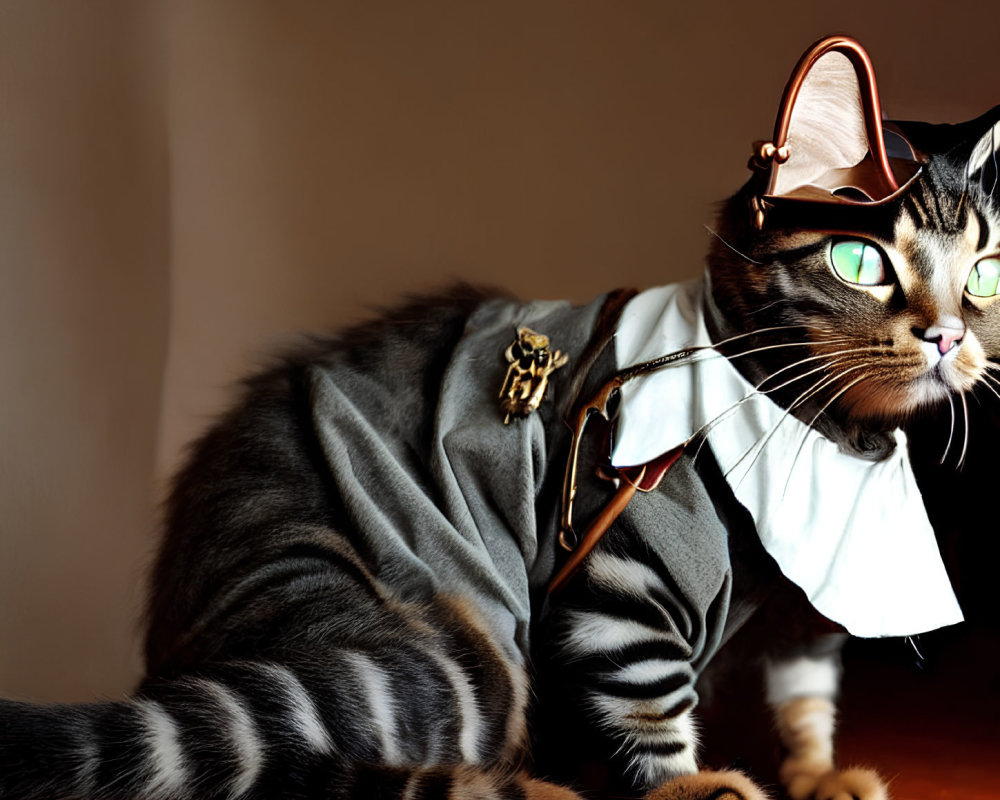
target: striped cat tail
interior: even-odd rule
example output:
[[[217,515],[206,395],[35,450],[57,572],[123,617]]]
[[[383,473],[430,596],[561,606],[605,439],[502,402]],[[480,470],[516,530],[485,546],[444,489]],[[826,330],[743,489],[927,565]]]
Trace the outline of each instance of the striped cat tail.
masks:
[[[273,683],[252,699],[219,681],[193,677],[159,685],[129,700],[90,704],[38,704],[0,700],[0,800],[222,800],[293,797],[327,799],[351,774],[350,762],[334,748],[307,695],[280,694],[281,686]]]
[[[236,702],[228,710],[233,716],[226,720],[225,710],[204,700],[199,707],[177,696],[155,699],[140,696],[131,700],[88,704],[37,704],[0,699],[0,800],[146,800],[210,800],[214,798],[257,797],[267,767],[277,766],[259,745],[261,741],[250,732],[248,719]],[[288,772],[298,778],[302,771],[302,763],[287,763]],[[322,766],[326,778],[338,767],[328,758]],[[238,731],[241,719],[248,724],[247,731]]]
[[[295,797],[299,800],[332,798],[338,787],[349,782],[353,771],[350,760],[335,746],[311,699],[291,673],[269,665],[258,685],[234,687],[219,676],[184,678],[151,686],[129,700],[104,703],[49,705],[0,700],[0,800],[227,800]]]
[[[166,795],[171,785],[169,770],[146,756],[145,749],[157,735],[143,723],[143,712],[135,703],[117,702],[94,704],[37,704],[0,699],[0,800],[57,800],[80,797],[93,798],[130,797],[140,792],[147,796]],[[169,738],[161,732],[160,739]]]
[[[161,685],[156,693],[126,701],[95,704],[46,705],[0,700],[0,800],[215,800],[252,800],[288,797],[309,800],[579,800],[577,793],[519,772],[461,765],[426,768],[353,763],[335,748],[321,725],[313,726],[307,705],[286,704],[289,698],[275,698],[275,705],[285,702],[284,724],[264,725],[258,711],[221,684],[186,679],[174,685]]]

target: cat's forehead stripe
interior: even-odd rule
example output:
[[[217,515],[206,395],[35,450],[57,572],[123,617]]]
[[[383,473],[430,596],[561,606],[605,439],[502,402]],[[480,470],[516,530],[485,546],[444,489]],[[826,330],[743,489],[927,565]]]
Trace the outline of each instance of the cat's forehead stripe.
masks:
[[[934,202],[935,194],[933,191],[927,191],[928,187],[924,184],[919,184],[919,192],[915,192],[912,196],[914,202],[914,206],[920,210],[921,216],[919,227],[940,227],[941,221],[938,204]]]
[[[914,221],[915,225],[919,227],[926,226],[929,221],[929,216],[914,193],[906,196],[903,200],[903,208]]]
[[[952,233],[964,231],[967,225],[969,212],[964,193],[959,197],[939,180],[932,170],[926,170],[919,181],[915,183],[912,190],[903,200],[902,209],[912,219],[915,229],[930,228]]]

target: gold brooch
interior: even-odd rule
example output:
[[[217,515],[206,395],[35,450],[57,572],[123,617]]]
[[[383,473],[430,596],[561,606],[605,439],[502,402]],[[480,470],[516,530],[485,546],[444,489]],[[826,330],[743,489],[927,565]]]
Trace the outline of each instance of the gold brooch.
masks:
[[[504,354],[509,366],[499,397],[501,409],[505,414],[504,424],[508,423],[512,416],[527,416],[539,407],[547,389],[549,375],[568,361],[568,357],[559,350],[549,351],[549,337],[523,327],[517,330],[517,339],[506,349]]]

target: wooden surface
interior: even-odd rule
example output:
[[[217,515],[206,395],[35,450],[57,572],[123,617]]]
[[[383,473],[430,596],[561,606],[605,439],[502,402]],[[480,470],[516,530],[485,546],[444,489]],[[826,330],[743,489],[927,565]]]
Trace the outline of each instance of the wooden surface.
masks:
[[[843,766],[863,765],[877,769],[889,782],[892,800],[1000,800],[1000,629],[980,623],[920,637],[917,642],[922,658],[907,640],[853,641],[847,646],[837,739],[838,763]],[[777,799],[785,797],[777,785],[776,766],[779,749],[761,698],[759,672],[747,669],[725,679],[712,705],[703,709],[706,765],[718,768],[734,766],[747,771]]]
[[[893,800],[1000,800],[1000,636],[982,628],[943,636],[928,643],[922,667],[915,653],[907,653],[904,643],[857,647],[849,655],[838,746],[841,763],[867,763],[877,767],[889,781]]]

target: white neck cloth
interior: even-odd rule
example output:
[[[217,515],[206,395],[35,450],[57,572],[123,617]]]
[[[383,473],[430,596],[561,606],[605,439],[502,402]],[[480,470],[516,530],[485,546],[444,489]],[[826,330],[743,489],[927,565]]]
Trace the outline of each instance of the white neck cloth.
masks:
[[[708,422],[721,418],[709,431],[708,442],[737,499],[752,513],[762,543],[788,578],[801,587],[819,612],[861,637],[912,635],[964,620],[945,570],[908,458],[904,432],[895,431],[897,446],[889,458],[875,463],[841,452],[836,444],[788,413],[748,383],[726,358],[707,350],[696,363],[666,368],[624,384],[612,461],[616,467],[642,464],[681,444]],[[703,280],[646,290],[631,300],[624,309],[616,334],[616,357],[619,370],[689,346],[711,344],[703,318]]]

